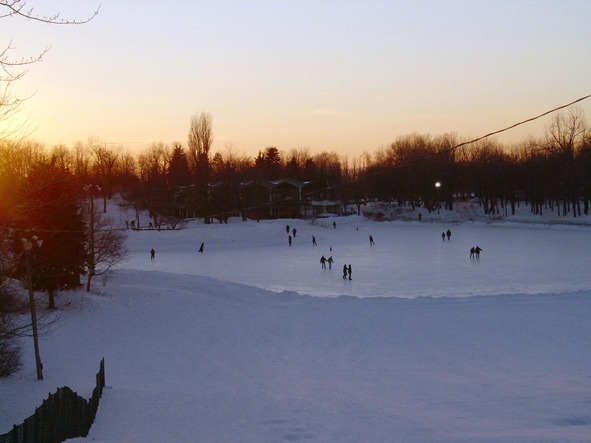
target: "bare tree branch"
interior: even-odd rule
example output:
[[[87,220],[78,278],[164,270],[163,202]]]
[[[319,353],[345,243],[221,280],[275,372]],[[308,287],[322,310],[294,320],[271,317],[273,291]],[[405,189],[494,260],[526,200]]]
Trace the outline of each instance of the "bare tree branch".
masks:
[[[94,198],[91,185],[88,188],[89,193],[88,204],[85,210],[85,215],[88,232],[86,246],[87,291],[90,291],[91,283],[93,277],[102,275],[106,273],[115,265],[124,259],[129,252],[125,246],[126,234],[115,228],[112,218],[95,210],[94,207]]]
[[[18,97],[13,95],[10,91],[10,87],[12,83],[22,78],[27,72],[27,67],[38,62],[42,61],[46,53],[50,50],[50,46],[48,46],[35,55],[30,57],[14,58],[9,57],[14,48],[11,40],[4,48],[0,50],[0,121],[4,121],[18,109],[22,102],[31,97]],[[69,19],[61,18],[59,13],[54,15],[46,16],[40,15],[35,12],[34,8],[29,8],[26,1],[22,0],[0,0],[0,19],[4,18],[19,17],[39,22],[56,25],[77,25],[87,23],[97,16],[100,9],[100,5],[92,14],[85,18],[81,19]],[[19,131],[11,130],[0,134],[0,138],[13,135]]]
[[[19,16],[27,19],[50,24],[63,24],[67,25],[88,23],[95,17],[98,15],[100,8],[100,3],[96,10],[88,17],[83,19],[67,19],[61,18],[59,12],[51,16],[42,16],[35,13],[34,8],[27,8],[27,2],[20,0],[0,0],[0,8],[4,7],[7,11],[3,14],[0,14],[0,19],[13,16]]]

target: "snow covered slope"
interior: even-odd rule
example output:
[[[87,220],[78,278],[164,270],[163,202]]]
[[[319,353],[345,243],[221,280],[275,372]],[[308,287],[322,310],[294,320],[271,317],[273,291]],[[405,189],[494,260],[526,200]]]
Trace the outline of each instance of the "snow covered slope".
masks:
[[[23,339],[24,371],[15,377],[0,380],[0,434],[20,422],[51,392],[64,384],[89,397],[100,358],[105,357],[107,386],[89,437],[77,441],[110,442],[361,442],[588,441],[591,434],[591,327],[590,231],[588,227],[528,225],[511,223],[373,222],[360,217],[349,217],[313,223],[300,219],[207,225],[192,221],[183,231],[129,231],[130,256],[101,287],[99,278],[93,293],[75,292],[58,296],[60,326],[40,342],[45,381],[35,381],[32,340]],[[332,270],[321,270],[320,255],[336,259]],[[469,248],[477,244],[484,249],[479,260],[469,259]],[[291,248],[287,243],[286,223],[298,230]],[[341,279],[344,263],[353,265],[352,281]],[[441,231],[452,230],[451,240],[441,240]],[[205,253],[196,252],[201,242],[205,242]],[[156,249],[155,260],[150,260],[150,248]],[[376,246],[369,245],[369,234],[375,238]]]

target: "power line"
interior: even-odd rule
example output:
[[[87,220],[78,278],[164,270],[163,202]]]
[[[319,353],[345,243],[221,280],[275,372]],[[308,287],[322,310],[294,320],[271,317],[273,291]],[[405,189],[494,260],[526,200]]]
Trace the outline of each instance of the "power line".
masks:
[[[382,170],[376,171],[369,175],[373,177],[381,175],[391,170],[404,167],[410,164],[436,157],[441,154],[454,151],[463,146],[470,145],[489,137],[505,132],[514,128],[533,121],[550,114],[568,107],[585,100],[591,98],[591,94],[579,98],[571,102],[554,108],[536,116],[532,117],[498,130],[489,133],[471,140],[460,143],[448,148],[440,150],[434,153],[430,153],[423,156],[414,158]],[[332,187],[327,187],[319,189],[328,191],[336,188],[339,186],[348,185],[353,183],[357,183],[360,179],[356,178]]]
[[[494,131],[482,136],[472,140],[461,143],[455,146],[438,152],[448,152],[456,149],[462,146],[474,143],[489,137],[495,135],[502,133],[519,126],[536,120],[557,111],[568,107],[585,100],[591,97],[591,94],[577,99],[569,103],[552,109],[534,117],[532,117],[502,129]]]
[[[469,145],[498,134],[508,131],[517,127],[536,120],[555,112],[561,110],[590,98],[591,94],[589,94],[563,105],[553,108],[538,115],[521,121],[501,129],[483,135],[471,140],[459,143],[451,147],[432,153],[430,153],[422,157],[418,157],[390,167],[391,168],[375,172],[370,175],[375,176],[380,175],[394,168],[400,168],[416,162],[433,158],[443,153],[451,152],[463,146]],[[311,195],[316,192],[321,191],[327,191],[335,189],[340,186],[347,185],[358,182],[360,179],[357,178],[334,186],[329,186],[317,189],[308,193],[303,194],[303,196]],[[40,229],[35,229],[36,232],[60,233],[67,232],[77,233],[85,231],[48,230]],[[246,208],[242,208],[243,211],[266,207],[270,207],[271,203],[263,203],[265,204],[256,205]],[[213,219],[218,215],[228,214],[234,210],[230,211],[225,211],[221,213],[208,215]],[[0,226],[2,228],[22,229],[23,228]],[[122,228],[112,229],[117,230],[125,231],[128,229]],[[128,143],[143,143],[138,141],[125,142]],[[109,144],[114,144],[118,142],[109,142]]]

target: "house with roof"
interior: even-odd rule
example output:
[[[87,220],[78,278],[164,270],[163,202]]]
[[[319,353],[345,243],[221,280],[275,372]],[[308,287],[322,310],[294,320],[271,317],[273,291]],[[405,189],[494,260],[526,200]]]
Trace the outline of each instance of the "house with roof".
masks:
[[[258,219],[281,218],[298,218],[302,216],[301,209],[302,192],[305,182],[294,179],[282,179],[280,180],[254,180],[250,182],[242,184],[240,192],[240,198],[243,218]]]

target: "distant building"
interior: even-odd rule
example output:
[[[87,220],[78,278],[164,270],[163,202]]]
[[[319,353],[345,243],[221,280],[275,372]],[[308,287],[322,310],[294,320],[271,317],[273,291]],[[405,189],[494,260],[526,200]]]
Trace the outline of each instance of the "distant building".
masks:
[[[305,182],[293,179],[282,179],[280,180],[255,180],[241,185],[240,194],[240,199],[243,217],[253,219],[286,218],[298,218],[302,216],[300,209],[302,196],[302,192]]]
[[[166,204],[168,215],[172,215],[181,219],[190,218],[195,218],[199,216],[198,205],[197,203],[199,199],[197,189],[195,185],[188,186],[176,186],[168,191],[168,198]]]
[[[309,200],[302,204],[302,216],[310,218],[316,218],[327,217],[337,215],[337,216],[341,215],[341,206],[340,202],[336,201],[328,200]]]
[[[312,190],[309,182],[287,178],[278,180],[268,180],[256,179],[249,182],[232,184],[226,183],[214,183],[209,185],[210,207],[211,215],[216,218],[225,219],[230,216],[240,216],[244,219],[255,219],[299,218],[304,217],[315,218],[324,216],[341,215],[342,210],[340,201],[318,199],[318,192]],[[169,214],[181,218],[198,218],[203,216],[198,209],[203,206],[195,186],[179,186],[170,190],[166,204]]]

